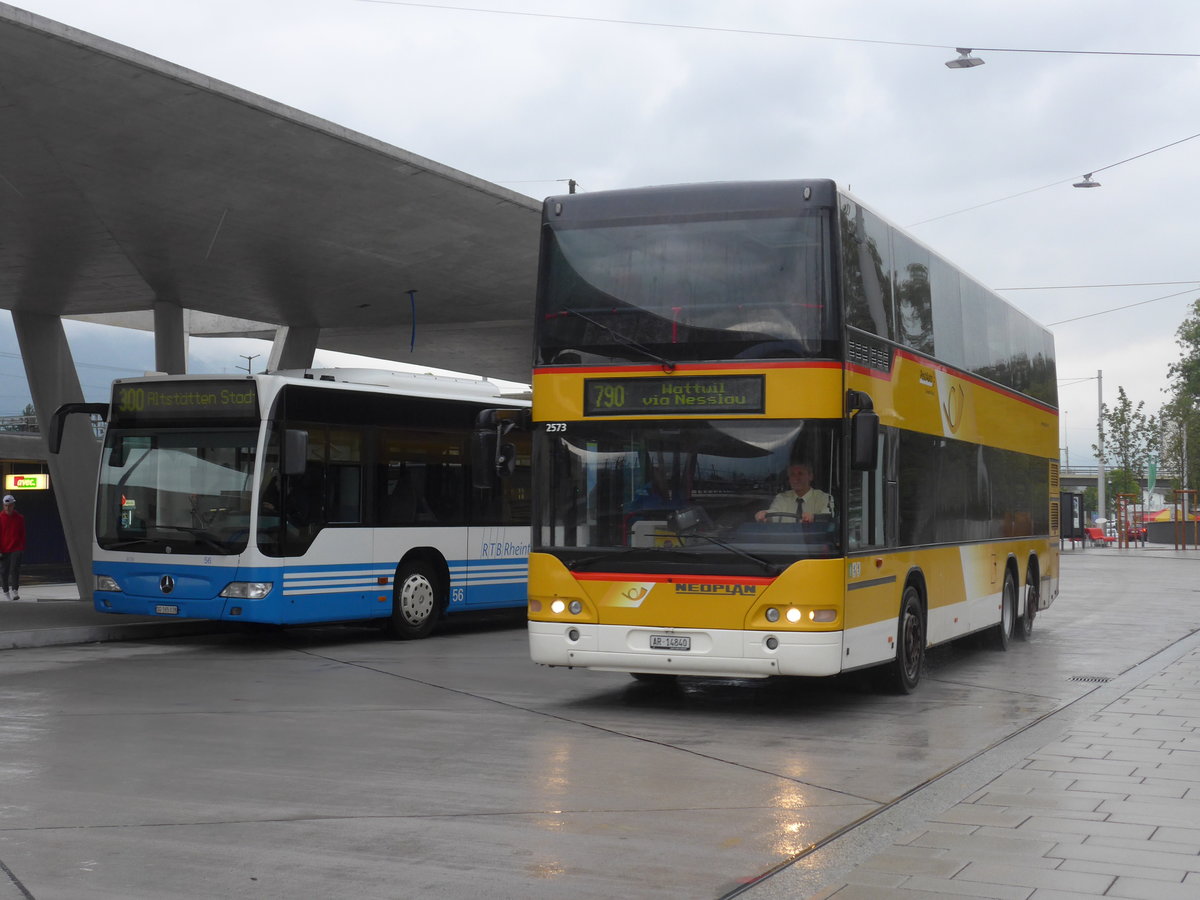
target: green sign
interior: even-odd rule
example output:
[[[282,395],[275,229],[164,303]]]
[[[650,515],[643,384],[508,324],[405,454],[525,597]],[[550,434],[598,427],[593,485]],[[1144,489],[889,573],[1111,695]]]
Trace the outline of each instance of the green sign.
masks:
[[[584,379],[584,416],[657,415],[708,415],[726,413],[763,413],[765,409],[764,377],[760,375],[682,376]]]

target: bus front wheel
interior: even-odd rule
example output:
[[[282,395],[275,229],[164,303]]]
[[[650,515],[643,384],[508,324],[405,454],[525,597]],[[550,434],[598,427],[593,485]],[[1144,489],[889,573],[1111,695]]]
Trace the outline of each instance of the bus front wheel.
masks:
[[[395,580],[393,591],[392,613],[386,629],[393,638],[408,640],[424,638],[432,632],[441,610],[439,579],[430,566],[422,562],[412,562],[402,566]]]
[[[897,694],[908,694],[915,690],[920,680],[924,662],[926,638],[925,623],[919,590],[910,583],[904,590],[897,627],[896,654],[894,661],[881,671],[883,688]]]

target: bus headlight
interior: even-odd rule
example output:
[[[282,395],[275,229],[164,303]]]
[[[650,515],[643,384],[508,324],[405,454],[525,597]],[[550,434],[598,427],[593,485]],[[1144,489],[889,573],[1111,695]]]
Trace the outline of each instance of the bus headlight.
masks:
[[[837,609],[818,609],[809,611],[809,620],[818,623],[831,623],[837,620]]]
[[[573,599],[568,602],[561,599],[555,599],[550,606],[551,611],[558,616],[568,611],[571,615],[579,615],[583,610],[583,603],[578,599]]]
[[[219,595],[225,598],[255,600],[265,598],[273,588],[273,582],[231,582]]]
[[[780,615],[779,610],[774,607],[770,607],[765,612],[765,617],[767,621],[773,623],[778,622]]]
[[[800,610],[794,607],[790,607],[786,613],[786,617],[789,623],[796,624],[801,620],[802,614]]]
[[[106,575],[96,575],[95,578],[94,590],[98,591],[113,592],[122,592],[122,589],[115,579]]]

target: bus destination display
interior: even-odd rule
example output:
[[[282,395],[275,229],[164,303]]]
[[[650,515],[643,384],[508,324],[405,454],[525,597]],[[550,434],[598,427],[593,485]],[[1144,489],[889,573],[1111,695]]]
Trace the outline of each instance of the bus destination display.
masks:
[[[114,423],[129,424],[151,421],[158,422],[177,420],[182,424],[190,420],[256,420],[258,416],[258,404],[255,384],[247,380],[226,381],[208,380],[189,382],[166,381],[155,383],[127,384],[114,385],[111,417]]]
[[[764,393],[764,377],[760,375],[700,375],[658,377],[585,379],[584,416],[610,416],[638,414],[681,414],[760,413],[765,412]]]

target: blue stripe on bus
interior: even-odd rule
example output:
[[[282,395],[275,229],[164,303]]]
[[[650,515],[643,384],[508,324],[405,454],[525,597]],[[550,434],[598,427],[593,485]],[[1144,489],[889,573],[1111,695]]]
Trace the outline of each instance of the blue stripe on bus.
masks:
[[[296,567],[191,565],[163,560],[141,563],[95,561],[93,572],[113,577],[126,589],[121,592],[95,592],[94,606],[98,611],[282,624],[379,618],[390,614],[395,565],[368,563],[347,563]],[[527,598],[527,564],[523,559],[509,563],[488,560],[456,560],[448,563],[451,574],[449,609],[488,609],[522,606]],[[228,599],[218,595],[233,580],[271,582],[275,588],[262,600]],[[163,594],[159,579],[169,572],[177,586],[172,593]],[[235,607],[242,611],[237,616],[230,613]]]

